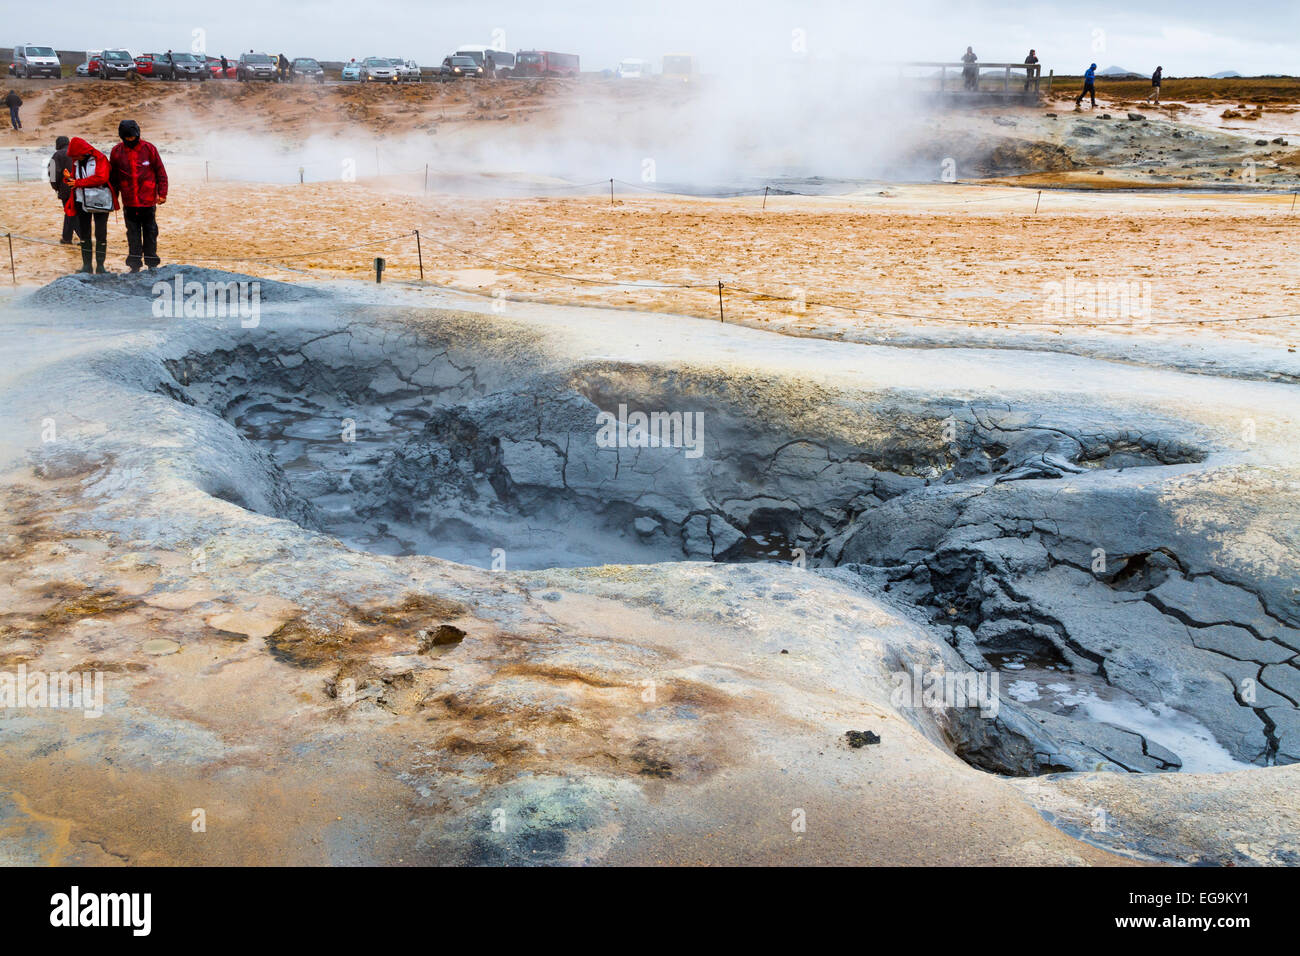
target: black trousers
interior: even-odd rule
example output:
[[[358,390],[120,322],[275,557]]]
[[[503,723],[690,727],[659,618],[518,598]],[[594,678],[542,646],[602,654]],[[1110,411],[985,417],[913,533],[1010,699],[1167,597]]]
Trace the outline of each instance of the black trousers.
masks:
[[[75,227],[76,233],[84,249],[90,249],[92,240],[92,223],[94,235],[94,244],[102,248],[106,247],[108,212],[97,212],[85,211],[78,206],[78,212],[75,218]]]
[[[156,221],[156,207],[139,207],[125,206],[122,211],[127,233],[128,255],[125,261],[129,269],[138,270],[142,264],[150,268],[155,268],[161,263],[157,253],[157,241],[158,229]]]
[[[65,213],[64,217],[61,237],[63,242],[70,242],[74,234],[76,223],[76,217],[67,215]]]
[[[1087,83],[1076,99],[1076,105],[1079,105],[1085,96],[1091,96],[1091,106],[1096,107],[1095,86],[1091,83]]]

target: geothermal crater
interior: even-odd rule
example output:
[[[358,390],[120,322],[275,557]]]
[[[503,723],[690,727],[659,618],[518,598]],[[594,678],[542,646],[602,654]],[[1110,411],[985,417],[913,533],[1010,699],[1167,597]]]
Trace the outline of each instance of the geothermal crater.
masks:
[[[417,332],[352,326],[330,333],[282,330],[259,341],[169,357],[156,391],[220,417],[236,430],[273,491],[252,503],[227,490],[228,500],[327,533],[357,548],[390,555],[424,554],[505,570],[679,561],[777,561],[830,570],[894,601],[953,647],[969,667],[1001,675],[1002,711],[992,722],[971,711],[954,713],[954,751],[980,768],[1017,775],[1073,770],[1224,770],[1297,759],[1298,637],[1293,620],[1269,607],[1278,596],[1206,558],[1206,536],[1186,533],[1158,490],[1163,482],[1196,473],[1220,446],[1196,423],[1140,408],[1038,395],[1000,402],[960,400],[938,388],[844,389],[760,371],[602,360],[521,366],[501,351],[500,335],[447,323]],[[695,450],[676,440],[661,448],[627,433],[611,447],[599,437],[601,414],[621,408],[697,421]]]

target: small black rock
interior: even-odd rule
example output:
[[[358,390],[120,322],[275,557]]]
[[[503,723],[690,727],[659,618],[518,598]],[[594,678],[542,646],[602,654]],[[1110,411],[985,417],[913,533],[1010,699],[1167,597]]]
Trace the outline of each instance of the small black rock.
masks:
[[[851,730],[846,732],[845,736],[850,747],[857,749],[867,745],[872,745],[879,744],[881,739],[878,735],[871,731],[857,731]]]

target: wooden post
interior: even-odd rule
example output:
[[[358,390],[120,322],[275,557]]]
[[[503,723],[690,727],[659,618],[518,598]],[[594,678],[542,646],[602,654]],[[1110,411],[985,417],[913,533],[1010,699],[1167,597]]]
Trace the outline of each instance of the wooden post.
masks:
[[[614,203],[614,180],[612,177],[610,180],[610,201],[611,207]]]
[[[21,175],[19,163],[19,157],[15,154],[14,160],[15,164],[16,180],[17,182],[21,182]]]
[[[940,93],[943,94],[946,90],[946,65],[941,67],[940,84]]]
[[[387,261],[381,257],[376,257],[374,260],[374,265],[376,278],[376,282],[379,283],[382,281],[382,275]]]
[[[304,184],[304,167],[299,167],[300,184]]]
[[[1047,86],[1047,95],[1050,97],[1052,93],[1053,80],[1054,76],[1054,70],[1049,70],[1049,76]]]
[[[1004,72],[1004,94],[1009,93],[1010,85],[1010,78],[1011,70],[1010,66],[1006,66]]]
[[[1036,214],[1038,210],[1041,199],[1041,190],[1039,190],[1037,196],[1034,213]]]
[[[210,182],[209,171],[209,161],[205,161],[205,182]]]
[[[765,210],[767,197],[768,195],[769,187],[765,186],[764,196],[763,200],[762,209]]]
[[[719,279],[718,284],[719,312],[720,322],[725,322],[723,307],[723,282]]]
[[[421,282],[424,280],[424,272],[423,268],[421,243],[419,230],[417,228],[414,233],[417,243],[417,253],[419,264],[419,270]]]
[[[16,270],[14,262],[12,238],[12,234],[7,232],[6,236],[8,240],[9,251],[9,255],[11,266],[11,275],[12,283],[16,286]]]

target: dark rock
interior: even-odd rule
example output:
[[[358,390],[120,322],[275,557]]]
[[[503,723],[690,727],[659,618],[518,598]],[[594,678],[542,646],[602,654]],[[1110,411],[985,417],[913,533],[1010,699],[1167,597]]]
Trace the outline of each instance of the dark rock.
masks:
[[[872,745],[879,744],[881,739],[878,735],[870,731],[855,731],[851,730],[846,732],[845,736],[848,743],[851,748],[857,749],[867,745]]]

